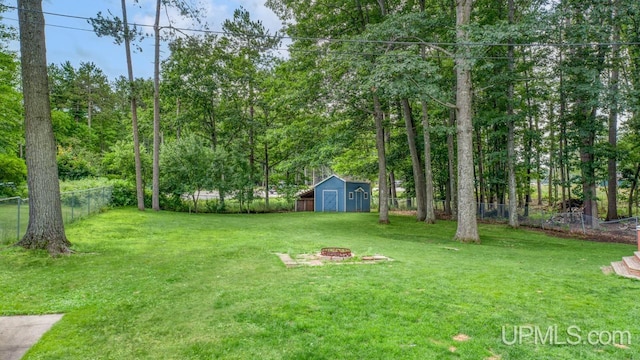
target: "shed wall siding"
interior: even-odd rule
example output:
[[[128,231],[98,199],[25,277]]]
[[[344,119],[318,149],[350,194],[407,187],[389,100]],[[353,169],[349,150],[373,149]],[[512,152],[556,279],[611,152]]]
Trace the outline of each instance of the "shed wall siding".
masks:
[[[346,212],[370,212],[370,184],[366,183],[358,182],[346,182],[346,190],[347,194],[346,201]],[[362,189],[362,191],[358,192],[358,189]],[[353,199],[352,197],[348,194],[353,194]]]
[[[345,182],[335,176],[333,176],[316,185],[315,190],[315,211],[319,212],[328,211],[332,211],[345,212]],[[336,204],[336,208],[329,207],[329,209],[325,209],[324,201],[326,196],[333,193],[337,194]]]

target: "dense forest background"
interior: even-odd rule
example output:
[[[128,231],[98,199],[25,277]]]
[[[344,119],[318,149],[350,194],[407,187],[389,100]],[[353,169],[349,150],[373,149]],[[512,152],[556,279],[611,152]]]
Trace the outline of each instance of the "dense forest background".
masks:
[[[169,195],[161,205],[174,209],[185,193],[197,208],[197,191],[206,189],[217,194],[216,210],[232,197],[245,205],[262,196],[268,209],[270,190],[291,197],[298,191],[330,173],[373,181],[382,190],[381,199],[392,207],[400,205],[399,198],[413,198],[419,220],[433,221],[436,203],[445,215],[456,215],[460,204],[470,204],[456,189],[466,183],[472,184],[472,204],[508,204],[510,210],[516,207],[547,206],[563,212],[578,206],[589,216],[609,219],[637,215],[640,160],[640,5],[636,0],[474,1],[414,0],[321,0],[310,2],[267,0],[267,4],[285,23],[281,33],[271,33],[242,8],[224,23],[222,32],[165,29],[162,39],[170,50],[160,62],[159,85],[160,193]],[[154,79],[109,78],[91,61],[74,68],[69,62],[49,65],[50,96],[60,179],[114,178],[134,192],[136,179],[131,100],[135,98],[143,189],[151,188],[154,139]],[[3,25],[0,55],[0,196],[25,195],[24,135],[18,55],[8,50],[6,41],[16,36],[14,29]],[[102,19],[119,31],[127,33],[118,18]],[[283,40],[289,41],[288,56],[281,58]],[[466,107],[470,116],[468,129],[464,121]]]

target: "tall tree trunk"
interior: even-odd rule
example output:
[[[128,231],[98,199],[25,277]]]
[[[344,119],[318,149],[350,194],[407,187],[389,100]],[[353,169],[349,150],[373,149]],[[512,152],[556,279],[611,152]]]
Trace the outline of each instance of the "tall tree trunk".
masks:
[[[152,191],[152,209],[156,211],[160,211],[159,196],[159,178],[160,168],[159,164],[160,148],[160,110],[159,97],[160,75],[160,25],[159,27],[161,4],[161,0],[157,0],[156,5],[156,10],[154,26],[155,47],[154,56],[154,110],[153,133],[153,158]]]
[[[542,188],[541,179],[542,175],[541,160],[541,152],[542,152],[541,148],[540,141],[536,141],[535,149],[536,165],[536,169],[537,177],[536,175],[537,195],[537,206],[543,206],[542,197],[543,197],[542,192]],[[540,133],[540,126],[538,117],[536,117],[535,122],[535,133]]]
[[[526,148],[529,150],[525,152],[525,162],[526,174],[524,190],[525,190],[525,204],[524,216],[529,217],[529,212],[531,200],[531,179],[532,159],[534,147],[533,142],[533,137],[537,129],[534,127],[536,122],[533,118],[530,112],[527,114],[528,124],[528,129],[526,138],[527,142]],[[525,87],[527,106],[530,109],[534,107],[531,101],[532,98],[530,94],[529,83],[527,80],[525,83]]]
[[[509,44],[507,49],[509,80],[507,90],[507,125],[508,129],[507,142],[507,157],[508,179],[508,200],[509,226],[513,228],[519,228],[517,209],[517,193],[516,174],[515,133],[515,120],[513,104],[515,100],[514,97],[514,82],[513,78],[515,74],[514,48],[512,39],[508,39]],[[515,9],[514,0],[508,0],[508,20],[509,24],[514,25]]]
[[[264,153],[265,161],[264,165],[265,199],[265,206],[268,211],[269,208],[269,191],[270,183],[269,185],[270,175],[269,150],[268,146],[268,142],[265,137],[264,144]],[[269,126],[269,115],[268,110],[265,109],[265,126],[268,130]]]
[[[567,153],[567,149],[566,114],[566,98],[563,83],[563,75],[561,69],[560,78],[560,103],[559,116],[560,126],[559,149],[559,162],[560,172],[561,194],[561,207],[562,212],[567,212],[571,206],[567,204],[567,193],[566,189],[570,187],[570,176],[567,171],[569,165],[567,163],[568,158]],[[562,50],[560,50],[560,56],[562,56]]]
[[[357,23],[360,27],[361,32],[362,30],[363,32],[366,27],[366,23],[367,25],[368,21],[365,17],[362,5],[360,1],[359,0],[355,0],[357,10],[358,14],[358,23]]]
[[[422,99],[422,121],[423,129],[424,151],[425,173],[425,180],[426,190],[425,199],[426,213],[425,222],[431,224],[435,223],[436,219],[435,212],[435,202],[432,165],[431,160],[432,159],[431,152],[430,127],[427,102]]]
[[[265,164],[264,168],[265,176],[265,206],[268,211],[269,208],[269,185],[270,187],[269,180],[269,161],[268,144],[266,140],[265,141],[264,148]]]
[[[56,147],[51,116],[47,68],[44,23],[41,0],[17,0],[18,7],[21,59],[21,68],[24,103],[27,176],[29,196],[29,219],[26,234],[16,245],[31,249],[45,249],[53,256],[69,253],[71,244],[66,238],[62,214],[56,155]]]
[[[92,126],[93,105],[93,102],[90,98],[88,101],[87,112],[87,125],[90,130]],[[91,98],[91,90],[89,90],[89,95]]]
[[[617,134],[618,112],[619,74],[620,61],[619,57],[620,45],[620,27],[617,14],[617,0],[613,0],[614,7],[612,15],[613,30],[612,43],[612,66],[610,82],[610,97],[611,99],[609,117],[609,138],[610,154],[608,160],[608,195],[607,220],[613,220],[618,218],[617,201]]]
[[[251,102],[249,110],[250,121],[249,128],[249,152],[250,150],[249,159],[249,173],[250,171],[249,178],[252,188],[255,184],[255,176],[254,172],[255,162],[255,144],[254,123],[255,109],[253,105],[253,98],[251,95]],[[253,93],[253,91],[251,88],[250,92]]]
[[[586,222],[593,228],[598,227],[597,214],[595,167],[595,157],[593,152],[593,148],[595,144],[595,133],[588,135],[584,135],[581,141],[580,152],[581,169],[583,193],[584,205],[584,214],[586,217]],[[589,116],[595,116],[595,111]]]
[[[406,129],[409,148],[410,152],[416,197],[417,215],[417,221],[424,221],[426,217],[425,200],[425,181],[419,154],[416,144],[416,132],[412,114],[412,110],[408,99],[405,98],[401,100]]]
[[[477,225],[476,214],[476,203],[474,197],[474,176],[473,145],[472,102],[472,89],[470,51],[468,44],[469,40],[466,28],[469,25],[472,5],[472,0],[456,0],[456,40],[458,44],[458,49],[455,57],[457,86],[456,95],[456,118],[458,142],[458,223],[455,238],[462,242],[480,242]]]
[[[556,155],[555,150],[555,145],[556,141],[554,124],[553,119],[553,110],[550,110],[551,113],[549,117],[549,160],[548,185],[548,205],[553,205],[554,199],[554,189],[556,189],[556,185],[554,179],[555,174],[554,171]],[[553,109],[553,105],[549,108]]]
[[[378,4],[379,5],[382,16],[386,16],[387,12],[386,5],[386,1],[384,0],[377,0]]]
[[[376,131],[376,143],[378,158],[378,177],[379,199],[379,224],[389,224],[389,218],[388,214],[389,210],[386,162],[385,147],[384,137],[383,116],[382,108],[378,96],[373,93],[374,115]]]
[[[425,223],[432,224],[436,222],[435,207],[432,162],[431,150],[430,127],[427,101],[423,100],[421,101],[423,133],[424,151],[425,173],[425,182],[426,190],[425,197]],[[426,47],[421,45],[421,56],[423,60],[426,60]],[[424,0],[420,0],[420,11],[424,13],[426,9],[426,5]]]
[[[637,188],[639,176],[640,176],[640,163],[638,163],[632,180],[629,193],[628,206],[628,216],[632,218],[633,214],[634,194]]]
[[[481,129],[478,127],[475,132],[476,134],[476,142],[478,162],[478,169],[477,174],[479,191],[478,189],[478,197],[479,205],[481,213],[483,212],[486,205],[486,186],[484,172],[484,158],[482,146],[482,138]]]
[[[447,179],[447,198],[445,206],[445,215],[457,216],[457,205],[458,203],[456,178],[457,180],[456,169],[455,146],[454,133],[456,118],[455,109],[451,109],[450,113],[448,126],[447,141],[448,169],[449,176]]]
[[[389,172],[389,186],[390,206],[393,208],[398,208],[397,190],[396,185],[396,178],[393,169],[389,169],[388,174]],[[391,131],[384,131],[385,138],[385,142],[386,146],[391,147]]]
[[[130,90],[130,98],[132,118],[132,127],[134,146],[134,156],[135,168],[136,184],[137,204],[140,211],[145,211],[144,196],[144,186],[142,176],[142,166],[140,148],[139,132],[138,127],[137,104],[137,98],[134,79],[131,52],[130,46],[131,36],[128,25],[127,19],[126,0],[122,0],[121,3],[122,7],[124,31],[125,32],[124,39],[127,64],[129,86]]]
[[[179,96],[176,100],[176,140],[179,140],[181,136],[181,126],[179,118],[180,118],[181,105],[181,101]],[[215,149],[215,143],[211,142],[213,143],[212,147],[214,151]]]
[[[531,202],[531,181],[532,155],[531,151],[527,151],[524,160],[525,164],[526,174],[524,186],[525,197],[524,212],[524,217],[529,217],[529,210]],[[526,149],[533,149],[533,141],[532,137],[533,131],[533,122],[529,114],[528,133],[526,137],[527,141]]]
[[[397,190],[396,185],[396,180],[395,175],[393,170],[389,170],[389,184],[390,192],[389,190],[390,199],[390,203],[393,208],[398,208]]]

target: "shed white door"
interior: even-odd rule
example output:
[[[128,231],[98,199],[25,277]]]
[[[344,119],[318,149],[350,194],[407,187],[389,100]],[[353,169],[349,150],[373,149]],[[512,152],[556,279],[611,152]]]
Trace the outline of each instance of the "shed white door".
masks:
[[[323,211],[326,212],[337,212],[338,210],[338,191],[336,190],[323,190]]]

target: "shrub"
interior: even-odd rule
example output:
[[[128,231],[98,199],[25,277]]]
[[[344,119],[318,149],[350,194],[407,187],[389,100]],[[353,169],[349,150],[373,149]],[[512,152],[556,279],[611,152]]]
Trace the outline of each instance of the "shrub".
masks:
[[[136,187],[135,183],[130,181],[124,180],[113,180],[113,185],[112,196],[110,206],[115,207],[133,206],[137,206],[137,194]],[[144,199],[145,207],[150,206],[151,202],[151,193],[145,190]]]
[[[218,199],[210,199],[205,201],[205,211],[208,213],[223,213],[227,210],[226,202],[222,202]]]
[[[86,178],[95,175],[95,171],[90,162],[90,156],[87,152],[75,150],[69,147],[65,148],[59,147],[57,156],[58,174],[60,179],[67,180],[76,180]]]
[[[26,164],[24,160],[13,155],[0,153],[0,197],[9,197],[21,195],[21,190],[26,180],[27,172]]]
[[[136,177],[135,170],[135,159],[133,142],[118,141],[111,147],[110,151],[105,154],[102,161],[102,167],[104,172],[108,177],[116,179],[122,179],[134,181]],[[152,171],[152,158],[143,145],[140,145],[143,184],[147,182]]]

